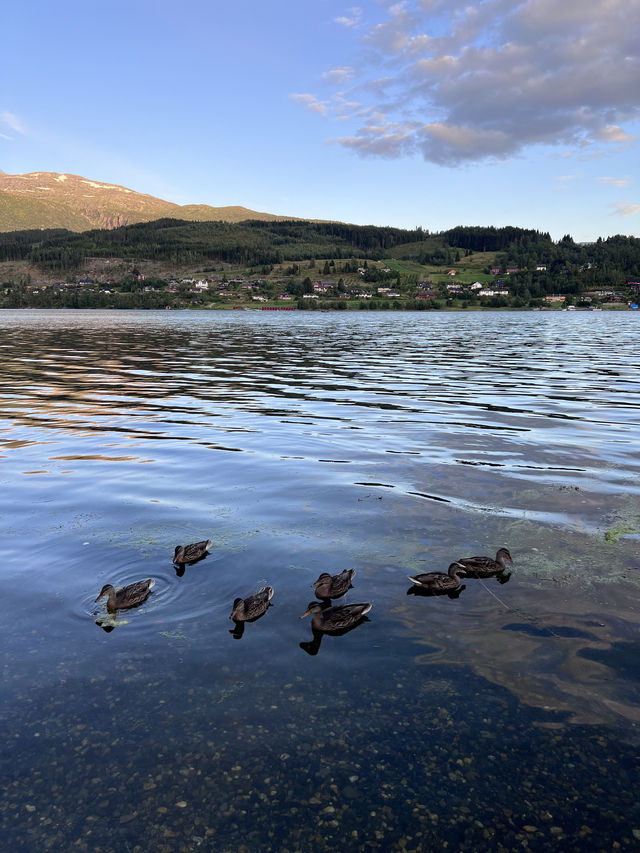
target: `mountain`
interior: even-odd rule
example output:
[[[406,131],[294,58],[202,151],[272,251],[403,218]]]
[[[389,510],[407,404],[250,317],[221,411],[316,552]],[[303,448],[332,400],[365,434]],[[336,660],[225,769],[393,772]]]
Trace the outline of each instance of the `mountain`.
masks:
[[[77,175],[46,172],[38,172],[19,175],[10,175],[0,172],[0,232],[30,229],[63,228],[78,232],[96,228],[110,229],[125,225],[165,218],[173,218],[192,221],[220,221],[237,222],[249,219],[268,221],[280,221],[293,218],[258,212],[237,206],[213,207],[206,205],[179,205],[117,185],[90,180]]]

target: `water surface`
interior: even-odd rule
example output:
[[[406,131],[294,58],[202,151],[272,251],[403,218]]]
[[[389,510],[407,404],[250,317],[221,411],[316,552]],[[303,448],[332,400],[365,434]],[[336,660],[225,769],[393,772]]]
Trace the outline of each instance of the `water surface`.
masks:
[[[477,849],[600,850],[638,845],[640,817],[636,803],[640,652],[637,618],[640,595],[640,383],[637,370],[638,315],[628,313],[265,313],[4,311],[0,315],[0,549],[4,605],[0,625],[4,686],[0,700],[5,791],[0,803],[4,848],[15,850],[303,851]],[[309,621],[300,621],[320,571],[357,570],[348,602],[372,601],[368,620],[343,636],[313,637]],[[456,557],[494,553],[505,544],[516,562],[508,582],[468,580],[456,598],[411,595],[407,574],[445,569]],[[148,602],[111,620],[94,600],[104,582],[119,586],[149,576],[157,582]],[[276,589],[270,609],[239,636],[229,618],[233,601],[268,584]],[[175,545],[205,538],[214,542],[208,558],[177,573],[171,561]]]

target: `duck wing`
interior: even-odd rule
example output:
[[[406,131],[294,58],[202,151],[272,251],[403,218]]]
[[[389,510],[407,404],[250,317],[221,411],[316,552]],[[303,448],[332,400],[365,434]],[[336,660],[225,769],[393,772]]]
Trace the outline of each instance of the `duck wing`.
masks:
[[[468,575],[490,575],[494,573],[502,571],[502,567],[492,558],[485,556],[476,556],[468,558],[463,558],[455,561],[463,567]]]
[[[269,603],[274,591],[272,587],[264,587],[256,594],[249,596],[243,600],[243,621],[250,621],[259,617],[265,613],[269,606]]]
[[[345,594],[351,586],[351,582],[353,575],[352,571],[346,570],[341,573],[332,577],[329,586],[329,597],[339,597]]]
[[[148,579],[139,581],[126,586],[116,592],[116,604],[118,608],[133,607],[143,602],[148,596],[155,583],[154,579]]]
[[[323,631],[334,631],[349,627],[359,621],[373,606],[369,602],[330,607],[321,612],[319,629]]]

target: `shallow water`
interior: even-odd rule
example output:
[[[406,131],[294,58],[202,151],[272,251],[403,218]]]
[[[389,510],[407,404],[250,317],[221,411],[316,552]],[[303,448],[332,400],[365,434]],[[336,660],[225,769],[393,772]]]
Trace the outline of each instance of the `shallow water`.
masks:
[[[301,851],[474,849],[597,850],[638,846],[640,817],[636,800],[640,665],[640,401],[637,365],[638,316],[630,313],[227,313],[0,312],[0,550],[4,607],[0,618],[2,769],[7,786],[0,802],[2,847],[13,850]],[[319,573],[357,570],[347,602],[372,601],[367,620],[343,636],[313,637],[309,620],[300,621]],[[467,579],[456,598],[413,595],[406,575],[445,568],[457,557],[494,553],[506,544],[516,563],[509,581]],[[120,586],[149,576],[157,583],[144,605],[109,618],[95,597],[105,582]],[[240,634],[229,620],[233,600],[269,584],[276,589],[270,609]],[[214,542],[208,558],[177,573],[171,562],[175,545],[205,538]]]

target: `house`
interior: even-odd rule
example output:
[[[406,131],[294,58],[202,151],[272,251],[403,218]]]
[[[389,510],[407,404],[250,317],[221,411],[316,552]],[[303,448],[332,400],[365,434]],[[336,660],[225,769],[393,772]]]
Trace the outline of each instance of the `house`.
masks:
[[[474,291],[482,289],[483,285],[479,282],[475,281],[477,282],[472,283],[469,287],[470,290]]]
[[[490,268],[490,274],[492,275],[496,275],[500,274],[501,270],[500,267],[494,267]]]
[[[539,264],[535,266],[536,271],[547,271],[547,265],[543,264]]]
[[[519,272],[519,268],[517,267],[507,267],[506,270],[506,274],[508,275],[510,274]]]
[[[287,293],[280,293],[277,298],[281,300],[288,300],[293,299],[291,295]]]
[[[446,274],[451,276],[455,276],[456,274],[456,270],[452,269],[448,270],[447,270]]]
[[[305,299],[318,299],[318,295],[316,294],[303,294],[302,298]]]
[[[559,294],[552,294],[545,296],[545,301],[551,303],[560,303],[566,301],[566,296]]]

